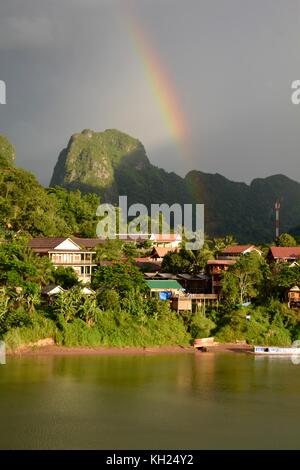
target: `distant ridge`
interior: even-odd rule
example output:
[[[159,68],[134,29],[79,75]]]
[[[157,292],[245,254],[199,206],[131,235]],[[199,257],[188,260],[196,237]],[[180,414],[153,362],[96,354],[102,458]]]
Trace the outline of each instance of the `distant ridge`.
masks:
[[[60,154],[54,170],[50,185],[57,185],[72,189],[79,189],[84,192],[94,192],[101,195],[106,202],[116,203],[119,195],[127,195],[129,204],[139,202],[148,206],[152,203],[205,203],[206,232],[211,236],[222,236],[233,233],[239,242],[268,242],[274,238],[274,205],[276,200],[281,199],[281,231],[288,231],[300,225],[300,184],[283,175],[277,175],[262,179],[254,179],[250,185],[231,181],[220,174],[208,174],[195,170],[190,172],[183,178],[174,173],[169,173],[151,164],[146,154],[145,148],[140,141],[117,130],[111,129],[100,133],[88,129],[72,136],[67,146]]]

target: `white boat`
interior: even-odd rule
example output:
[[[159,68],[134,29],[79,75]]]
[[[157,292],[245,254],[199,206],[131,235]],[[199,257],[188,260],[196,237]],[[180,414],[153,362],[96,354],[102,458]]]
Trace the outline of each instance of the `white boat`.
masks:
[[[300,348],[298,347],[282,347],[262,346],[254,346],[253,351],[254,354],[263,355],[300,355]]]

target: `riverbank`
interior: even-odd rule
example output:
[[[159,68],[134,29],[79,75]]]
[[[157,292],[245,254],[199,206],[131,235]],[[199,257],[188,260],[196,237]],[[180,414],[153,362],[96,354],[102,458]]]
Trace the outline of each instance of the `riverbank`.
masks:
[[[67,347],[54,345],[39,347],[26,347],[13,351],[8,352],[8,356],[54,356],[99,355],[139,355],[162,354],[195,353],[197,354],[226,353],[243,353],[250,352],[252,348],[248,345],[243,343],[219,343],[207,348],[207,352],[203,353],[190,346],[169,346],[147,347],[126,347],[122,348],[114,347]]]

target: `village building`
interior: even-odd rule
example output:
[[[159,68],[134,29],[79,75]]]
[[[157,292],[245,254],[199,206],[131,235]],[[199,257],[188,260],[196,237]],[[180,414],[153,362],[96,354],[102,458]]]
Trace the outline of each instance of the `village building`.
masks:
[[[300,267],[300,259],[299,262],[295,261],[290,264],[289,265],[290,268],[299,267]]]
[[[177,250],[177,248],[167,247],[154,247],[150,256],[151,258],[157,262],[161,263],[162,262],[164,257],[170,252],[178,251]]]
[[[151,280],[158,279],[173,280],[177,280],[183,287],[186,292],[195,294],[198,293],[211,293],[211,286],[210,277],[204,274],[196,274],[194,275],[185,273],[181,273],[175,274],[156,271],[157,272],[152,272],[144,273],[145,278]]]
[[[156,279],[154,280],[147,280],[146,283],[148,287],[151,296],[157,297],[163,300],[169,299],[173,296],[178,295],[184,292],[184,288],[182,286],[177,280]]]
[[[216,260],[209,260],[207,263],[208,271],[211,278],[212,292],[212,294],[216,294],[219,295],[221,290],[221,284],[222,274],[226,271],[237,262],[236,261],[235,259],[218,259]]]
[[[151,280],[159,279],[170,280],[179,280],[179,279],[177,274],[158,272],[160,271],[155,271],[157,272],[145,272],[144,275],[146,279]]]
[[[147,241],[149,241],[151,234],[145,233],[132,233],[134,234],[128,233],[117,233],[119,234],[115,234],[115,238],[125,243],[143,243]]]
[[[178,250],[182,241],[182,239],[181,235],[174,233],[176,234],[151,234],[149,240],[154,247],[168,248],[173,250]]]
[[[205,274],[189,274],[185,273],[183,274],[178,274],[178,277],[179,281],[183,286],[186,290],[188,292],[194,294],[201,294],[210,293],[211,291],[211,281],[210,277]]]
[[[124,242],[133,242],[137,244],[142,243],[148,241],[152,247],[158,247],[174,249],[179,249],[182,239],[181,235],[177,234],[167,233],[169,234],[141,233],[123,233],[114,235],[118,239]]]
[[[41,289],[41,295],[43,300],[45,300],[50,304],[55,296],[59,295],[60,293],[64,292],[64,290],[61,286],[52,284],[47,286],[46,286]]]
[[[155,272],[156,273],[144,273],[146,281],[152,295],[156,295],[162,300],[170,300],[172,309],[178,311],[196,311],[197,308],[218,307],[219,295],[208,292],[198,292],[204,290],[203,283],[209,281],[209,277],[204,275],[192,276],[185,274],[175,274]],[[194,281],[196,278],[199,286],[195,288],[195,284],[186,284],[184,288],[184,282]]]
[[[288,297],[288,304],[289,308],[297,307],[300,308],[300,288],[297,286],[295,286],[289,290]]]
[[[273,246],[275,247],[270,247],[267,257],[268,262],[271,263],[287,263],[290,265],[294,264],[295,262],[300,264],[300,246],[294,247],[277,247]]]
[[[260,249],[259,249],[254,245],[233,245],[224,249],[219,253],[218,258],[219,259],[237,259],[244,255],[254,252],[258,253],[261,257],[263,253]]]
[[[72,267],[78,278],[78,279],[84,283],[89,283],[91,280],[91,276],[93,267],[96,266],[94,259],[96,252],[91,250],[99,243],[99,239],[87,239],[55,237],[41,237],[30,240],[29,245],[33,252],[34,252],[41,256],[48,256],[56,268],[61,267]]]

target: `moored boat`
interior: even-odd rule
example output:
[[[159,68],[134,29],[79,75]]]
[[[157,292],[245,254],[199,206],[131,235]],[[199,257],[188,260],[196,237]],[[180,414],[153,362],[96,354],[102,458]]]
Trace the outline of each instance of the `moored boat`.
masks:
[[[254,346],[253,351],[251,351],[255,354],[264,355],[300,355],[300,348],[296,347],[283,347],[263,346]]]

